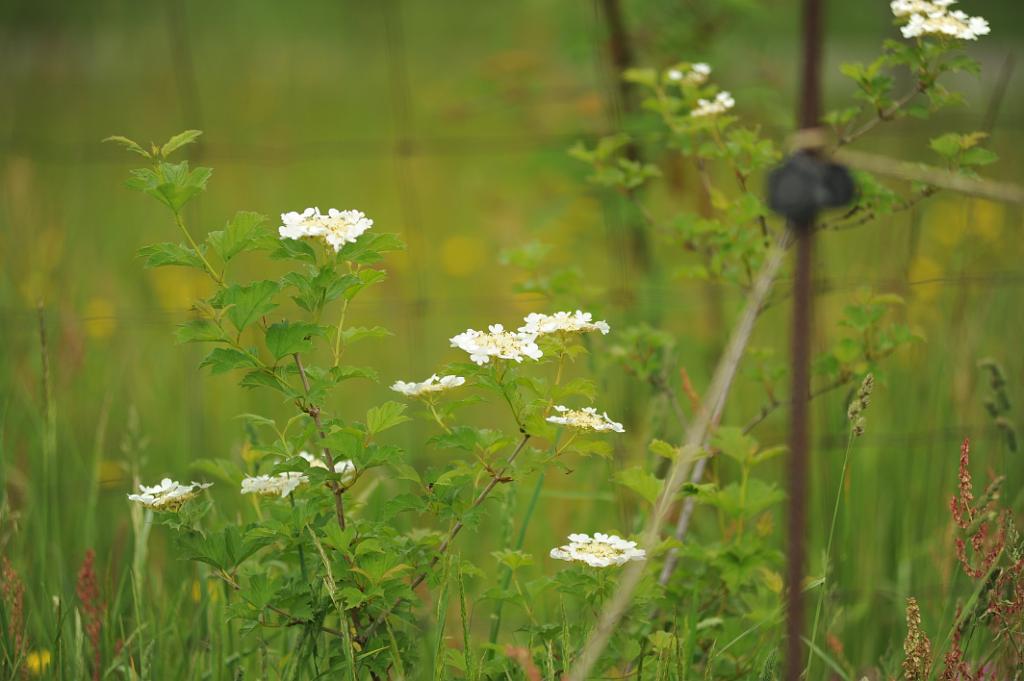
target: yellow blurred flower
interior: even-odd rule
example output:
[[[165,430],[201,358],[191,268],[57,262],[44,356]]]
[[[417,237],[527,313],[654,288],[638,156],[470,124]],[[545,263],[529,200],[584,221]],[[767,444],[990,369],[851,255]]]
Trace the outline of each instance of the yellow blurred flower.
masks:
[[[938,242],[945,248],[953,248],[966,238],[994,242],[999,237],[1004,219],[1004,209],[1001,204],[981,199],[948,198],[934,203],[928,213],[928,221]]]
[[[212,284],[207,276],[198,270],[187,270],[176,267],[155,268],[148,273],[162,309],[173,310],[188,309],[196,299],[207,296],[211,292]]]
[[[447,274],[458,277],[466,277],[476,272],[482,266],[486,252],[483,242],[478,238],[457,235],[450,237],[443,242],[441,246],[440,260],[443,268]]]
[[[83,310],[83,324],[86,334],[90,337],[96,339],[105,339],[112,335],[116,327],[115,307],[110,300],[100,297],[94,297],[87,302]]]
[[[52,656],[50,650],[45,650],[30,651],[26,657],[26,667],[31,674],[36,675],[42,674],[49,666],[51,662]]]
[[[915,284],[912,289],[915,299],[926,302],[934,299],[941,290],[941,283],[930,281],[942,277],[944,273],[942,266],[931,258],[919,254],[911,262],[908,273],[908,278],[911,284]]]

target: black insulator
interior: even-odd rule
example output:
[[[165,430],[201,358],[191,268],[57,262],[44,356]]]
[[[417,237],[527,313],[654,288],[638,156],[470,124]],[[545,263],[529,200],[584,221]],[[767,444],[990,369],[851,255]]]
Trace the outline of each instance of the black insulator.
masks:
[[[785,217],[795,225],[809,225],[822,209],[840,207],[851,202],[855,195],[855,185],[849,172],[843,165],[824,161],[815,154],[803,151],[792,155],[770,173],[768,179],[768,205],[774,211]]]

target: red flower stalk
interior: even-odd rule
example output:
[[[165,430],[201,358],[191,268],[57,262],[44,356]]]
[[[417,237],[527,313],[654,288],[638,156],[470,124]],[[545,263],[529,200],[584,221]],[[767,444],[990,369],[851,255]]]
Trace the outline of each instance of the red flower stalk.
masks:
[[[19,576],[9,561],[5,556],[0,556],[0,595],[7,613],[10,636],[14,646],[13,655],[15,659],[21,658],[26,651],[26,639],[24,629],[24,585]]]
[[[93,681],[99,681],[101,673],[101,657],[100,642],[102,623],[102,618],[105,607],[101,600],[94,567],[95,553],[90,548],[86,553],[81,567],[79,571],[76,590],[85,618],[85,629],[93,649]]]
[[[969,468],[969,438],[962,442],[959,467],[959,495],[951,498],[950,507],[953,520],[969,539],[974,560],[968,556],[967,543],[961,536],[956,539],[956,554],[966,574],[971,577],[977,579],[984,577],[1001,554],[1005,546],[1008,518],[1006,512],[997,513],[996,505],[1001,478],[993,481],[988,487],[976,506],[973,491],[973,483]],[[994,520],[998,530],[994,536],[991,534],[989,522]]]

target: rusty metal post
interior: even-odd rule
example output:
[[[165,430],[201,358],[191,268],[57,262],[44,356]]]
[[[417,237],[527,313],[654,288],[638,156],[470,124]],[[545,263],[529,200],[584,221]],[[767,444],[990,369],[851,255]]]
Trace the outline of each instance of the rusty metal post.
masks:
[[[802,638],[804,629],[802,584],[806,560],[806,527],[808,484],[810,337],[812,311],[811,278],[814,229],[814,217],[804,221],[791,223],[796,237],[796,245],[791,340],[791,411],[787,475],[789,491],[786,582],[787,606],[785,676],[786,681],[800,681],[804,659]],[[798,116],[798,128],[808,130],[817,127],[821,114],[820,72],[822,33],[822,0],[803,0],[803,48]]]

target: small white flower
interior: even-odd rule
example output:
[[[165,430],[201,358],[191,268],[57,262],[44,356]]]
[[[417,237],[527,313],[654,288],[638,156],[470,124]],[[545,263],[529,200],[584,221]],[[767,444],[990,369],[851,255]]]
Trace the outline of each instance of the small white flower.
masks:
[[[670,69],[666,72],[666,76],[669,80],[690,86],[698,86],[705,83],[710,75],[711,71],[711,67],[705,63],[696,63],[689,66],[689,69],[685,71],[678,67]]]
[[[391,387],[392,390],[411,397],[418,397],[430,393],[442,391],[460,386],[465,383],[465,378],[454,375],[447,375],[440,378],[435,374],[426,380],[420,383],[412,382],[396,381]]]
[[[625,432],[622,424],[613,421],[606,413],[598,414],[595,408],[587,407],[580,410],[574,410],[562,405],[556,405],[555,409],[562,416],[548,416],[546,421],[582,430]]]
[[[373,220],[366,217],[363,212],[356,210],[348,210],[340,211],[331,207],[326,215],[320,213],[319,208],[311,207],[300,213],[292,211],[281,215],[282,224],[279,228],[280,239],[321,238],[337,252],[347,243],[354,243],[357,238],[373,226]]]
[[[557,312],[552,315],[533,313],[524,318],[525,324],[517,330],[521,333],[540,335],[558,332],[577,333],[599,331],[603,334],[609,333],[610,327],[605,320],[593,322],[591,313],[585,313],[577,309],[574,313],[568,312]]]
[[[210,483],[199,483],[195,482],[185,485],[179,483],[168,478],[163,478],[159,484],[151,487],[140,485],[141,494],[128,494],[129,500],[139,503],[148,508],[165,511],[176,511],[187,501],[198,495],[200,491],[213,485]]]
[[[342,475],[344,481],[350,478],[355,472],[355,464],[350,460],[335,461],[334,468],[334,472]],[[328,467],[325,462],[305,451],[301,451],[299,454],[300,457],[307,461],[310,467],[322,468],[326,470]]]
[[[960,10],[948,11],[948,7],[956,0],[893,0],[889,6],[897,18],[909,20],[901,28],[902,35],[906,38],[914,38],[926,35],[943,35],[964,40],[975,40],[980,36],[990,33],[988,21],[981,17],[972,17]]]
[[[335,252],[339,251],[346,243],[354,243],[358,237],[373,226],[373,220],[366,217],[363,212],[356,210],[348,210],[340,211],[331,208],[326,216],[322,216],[325,233],[325,241],[334,248]]]
[[[700,117],[718,115],[726,112],[734,107],[735,101],[729,92],[725,91],[721,91],[715,96],[714,100],[699,99],[697,108],[693,109],[689,114],[693,117]]]
[[[487,364],[492,357],[522,362],[524,357],[536,360],[544,355],[536,343],[536,334],[506,331],[501,323],[488,326],[488,333],[471,329],[450,338],[451,346],[459,348],[470,354],[471,360],[479,365]]]
[[[286,497],[300,485],[308,483],[308,476],[298,472],[284,472],[273,476],[267,475],[250,476],[243,479],[241,483],[241,494],[256,494],[262,496],[275,496]]]
[[[606,567],[623,564],[630,561],[646,559],[645,550],[636,548],[636,542],[624,540],[616,535],[608,535],[601,533],[595,533],[592,539],[588,534],[569,534],[570,544],[555,548],[550,551],[550,557],[558,560],[583,562],[592,567]]]
[[[301,213],[293,211],[281,214],[282,226],[279,227],[279,234],[281,239],[299,239],[316,237],[324,235],[324,230],[319,220],[320,216],[318,208],[312,207],[306,209]]]
[[[890,4],[890,9],[894,16],[898,18],[907,17],[914,14],[929,14],[947,5],[941,5],[937,2],[934,3],[927,0],[893,0]],[[948,2],[945,4],[952,4],[952,2]],[[944,0],[939,1],[946,2]]]
[[[708,82],[708,77],[711,76],[711,68],[705,63],[704,62],[693,63],[688,70],[684,71],[678,68],[669,70],[666,74],[671,81],[684,85],[702,85]]]

